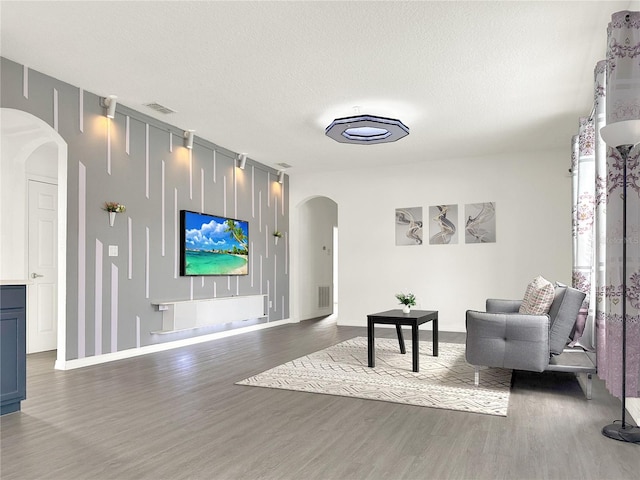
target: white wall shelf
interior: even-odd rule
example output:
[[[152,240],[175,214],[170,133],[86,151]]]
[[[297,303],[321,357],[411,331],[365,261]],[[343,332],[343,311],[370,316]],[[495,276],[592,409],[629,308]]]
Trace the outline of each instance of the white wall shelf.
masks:
[[[163,326],[161,331],[151,332],[155,334],[165,334],[185,330],[238,321],[262,318],[268,315],[266,304],[266,294],[255,295],[237,296],[175,301],[151,301],[152,305],[157,306],[158,311],[163,311]]]

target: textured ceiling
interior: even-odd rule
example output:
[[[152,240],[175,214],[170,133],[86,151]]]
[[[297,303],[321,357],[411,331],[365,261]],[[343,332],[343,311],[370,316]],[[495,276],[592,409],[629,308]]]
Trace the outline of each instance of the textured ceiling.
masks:
[[[471,1],[284,2],[242,1],[43,2],[1,1],[1,55],[99,95],[117,94],[121,103],[184,129],[196,129],[196,135],[273,167],[281,161],[293,166],[289,173],[423,162],[517,151],[568,150],[580,116],[591,113],[593,68],[605,56],[607,24],[612,13],[623,9],[640,10],[639,1]],[[357,105],[361,113],[399,118],[412,129],[410,135],[396,143],[363,146],[337,143],[324,135],[324,130],[333,118],[351,115]],[[178,111],[164,116],[142,105],[155,101]]]

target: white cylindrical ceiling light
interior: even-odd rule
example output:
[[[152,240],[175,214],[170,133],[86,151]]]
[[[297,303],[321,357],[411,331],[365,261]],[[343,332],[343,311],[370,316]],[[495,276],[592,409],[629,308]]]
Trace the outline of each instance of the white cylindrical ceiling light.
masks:
[[[247,158],[247,154],[243,153],[239,153],[237,157],[237,167],[243,170],[245,169]]]
[[[106,109],[106,116],[111,119],[115,118],[115,114],[117,103],[117,96],[115,95],[111,95],[109,96],[104,98],[103,101],[104,106]]]
[[[183,135],[184,137],[185,147],[188,149],[193,149],[194,135],[194,130],[186,130]]]

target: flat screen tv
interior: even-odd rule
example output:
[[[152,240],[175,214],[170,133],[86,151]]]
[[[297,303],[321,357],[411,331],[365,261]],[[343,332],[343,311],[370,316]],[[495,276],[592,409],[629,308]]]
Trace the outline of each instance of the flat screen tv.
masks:
[[[247,275],[249,254],[248,247],[248,222],[230,218],[195,212],[185,210],[181,210],[180,215],[180,275],[185,276],[228,275]]]

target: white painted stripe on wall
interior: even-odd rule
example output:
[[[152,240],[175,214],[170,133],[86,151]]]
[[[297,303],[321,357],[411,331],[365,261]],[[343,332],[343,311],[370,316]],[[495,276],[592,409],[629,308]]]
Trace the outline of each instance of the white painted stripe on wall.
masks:
[[[217,283],[218,282],[214,281],[213,288],[213,298],[217,298]]]
[[[79,128],[80,132],[84,132],[84,91],[81,87],[79,90]]]
[[[255,218],[255,167],[253,164],[251,167],[251,202],[252,214],[252,218]]]
[[[102,354],[102,325],[103,319],[102,315],[103,301],[103,286],[102,282],[103,276],[103,244],[96,238],[95,267],[95,287],[94,294],[95,298],[94,319],[95,331],[94,335],[95,351],[95,355],[99,355]]]
[[[107,119],[107,128],[107,164],[106,168],[109,175],[111,175],[111,124],[112,120],[111,119]]]
[[[125,118],[125,151],[127,155],[130,155],[130,117],[127,115]]]
[[[285,297],[283,294],[281,297],[281,308],[282,314],[284,317],[285,311]]]
[[[192,149],[188,149],[189,165],[189,197],[191,201],[193,198],[193,151]]]
[[[165,237],[166,233],[165,206],[166,197],[165,190],[165,171],[166,163],[164,159],[161,162],[161,254],[164,258],[165,254],[165,246],[166,242]]]
[[[271,183],[271,174],[269,171],[267,174],[267,182],[266,186],[267,198],[267,207],[270,207],[271,203],[270,197],[272,196],[270,195],[271,189],[270,187]]]
[[[150,283],[150,231],[149,226],[145,227],[146,231],[145,248],[145,298],[149,299]]]
[[[204,288],[205,284],[205,277],[203,276],[199,277],[201,278],[201,288]]]
[[[58,132],[59,119],[58,90],[54,88],[53,91],[53,127],[56,132]]]
[[[231,277],[229,276],[227,276],[227,291],[231,291]]]
[[[133,279],[133,244],[132,240],[133,232],[132,223],[132,219],[129,215],[128,220],[128,279]]]
[[[78,346],[78,358],[84,358],[86,355],[86,340],[85,336],[86,328],[86,233],[86,167],[79,161],[78,190],[78,313]]]
[[[265,258],[269,258],[269,238],[268,227],[269,226],[265,225],[265,233],[264,231],[265,237]]]
[[[190,277],[190,300],[192,300],[194,299],[193,292],[193,282],[194,276]]]
[[[289,274],[288,273],[288,257],[289,259],[288,249],[289,245],[288,244],[288,234],[289,233],[285,232],[285,275]]]
[[[174,251],[174,278],[178,278],[179,268],[179,233],[178,229],[179,223],[178,201],[177,198],[178,194],[177,192],[177,188],[174,188]]]
[[[277,230],[278,224],[278,207],[277,209],[278,201],[278,196],[274,197],[275,204],[274,213],[274,220],[275,230]]]
[[[240,280],[239,276],[236,276],[236,295],[240,295],[239,290],[240,290],[239,281]]]
[[[140,322],[141,324],[140,317],[138,316],[136,316],[136,348],[140,348],[141,347],[140,336]]]
[[[253,289],[254,285],[254,264],[253,257],[251,254],[249,258],[250,266],[250,285]],[[254,250],[254,243],[252,240],[251,245],[251,250],[249,251],[253,252]]]
[[[233,173],[233,180],[234,200],[234,218],[238,218],[237,205],[237,189],[238,191],[237,182],[237,177],[238,177],[237,173],[237,169],[234,164]]]
[[[277,294],[277,273],[278,269],[277,264],[278,266],[277,259],[277,254],[274,253],[274,270],[273,275],[274,273],[273,288],[273,300],[274,312],[277,312],[277,300],[276,302]]]
[[[259,270],[260,289],[260,293],[263,294],[264,294],[263,287],[263,259],[262,255],[260,255]]]
[[[259,231],[262,232],[262,191],[259,191],[259,211],[258,209],[259,218],[258,222],[259,226]]]
[[[267,304],[269,305],[273,305],[272,300],[270,293],[270,280],[268,280],[266,281],[267,291],[266,295],[267,293],[268,302],[271,302]],[[269,308],[268,311],[268,321],[272,320],[271,319],[270,317],[271,315],[271,308]]]
[[[146,198],[149,199],[149,124],[145,124],[145,190]]]
[[[24,98],[28,99],[29,88],[28,87],[28,67],[25,65],[23,65],[23,94]]]
[[[227,175],[223,176],[223,216],[227,217],[227,187],[226,176]]]
[[[285,204],[284,200],[285,196],[284,193],[285,187],[285,183],[283,183],[281,187],[281,197],[280,195],[281,203],[281,212],[284,217],[285,214]]]
[[[213,150],[213,182],[216,183],[216,171],[217,163],[216,154],[216,150]]]
[[[173,135],[171,131],[169,133],[169,152],[173,152]]]
[[[118,333],[118,267],[112,263],[111,266],[111,352],[117,352],[118,348],[117,349],[118,339],[117,337]]]
[[[205,194],[204,172],[204,168],[201,168],[200,173],[200,186],[201,194],[200,192],[201,199],[201,203],[200,212],[204,212]]]

